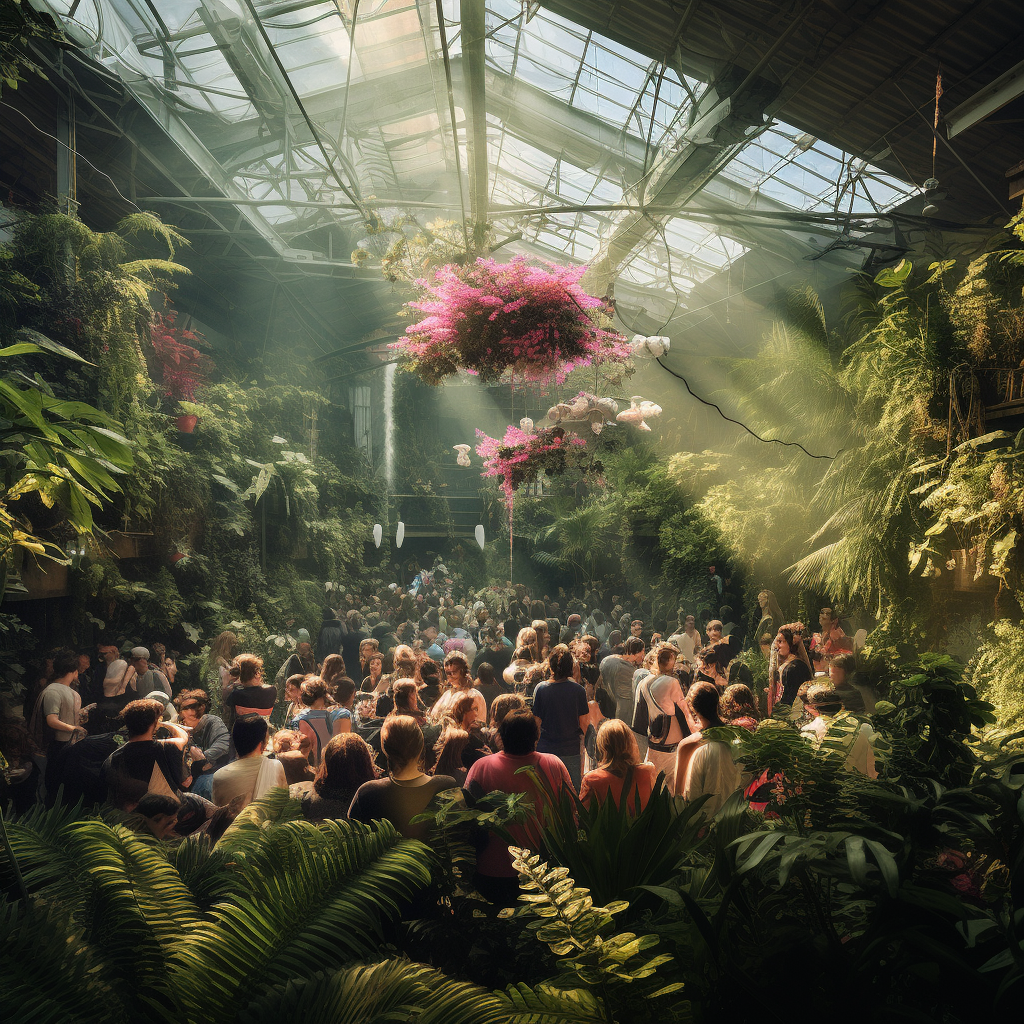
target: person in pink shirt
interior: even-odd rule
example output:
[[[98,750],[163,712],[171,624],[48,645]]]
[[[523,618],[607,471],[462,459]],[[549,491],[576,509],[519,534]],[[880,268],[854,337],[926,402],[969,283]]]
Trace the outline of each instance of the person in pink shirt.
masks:
[[[519,772],[520,768],[531,767],[557,793],[564,787],[573,788],[567,769],[556,755],[536,752],[540,727],[528,708],[509,712],[498,727],[503,749],[499,752],[482,758],[472,765],[466,778],[465,789],[471,802],[493,792],[529,794],[533,799],[535,813],[527,820],[510,828],[518,846],[536,850],[539,846],[541,819],[547,797],[528,772]],[[490,833],[485,846],[478,855],[474,881],[479,892],[491,902],[504,906],[514,905],[519,895],[518,875],[512,863],[507,844],[494,833]]]

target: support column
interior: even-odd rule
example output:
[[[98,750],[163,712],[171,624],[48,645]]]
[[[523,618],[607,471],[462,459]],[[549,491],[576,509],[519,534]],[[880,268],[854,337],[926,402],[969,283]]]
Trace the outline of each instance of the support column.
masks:
[[[56,165],[58,207],[61,213],[74,216],[78,208],[77,197],[77,189],[75,125],[75,105],[73,96],[58,95],[56,136],[57,140]]]

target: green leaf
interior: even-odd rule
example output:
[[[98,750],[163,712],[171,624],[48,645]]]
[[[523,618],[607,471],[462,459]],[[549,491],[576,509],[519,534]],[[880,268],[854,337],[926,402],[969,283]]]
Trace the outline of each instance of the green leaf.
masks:
[[[898,287],[904,283],[912,271],[913,267],[912,263],[904,258],[894,268],[885,268],[874,277],[874,282],[882,287],[891,288]]]
[[[49,351],[88,366],[95,366],[95,364],[87,360],[73,350],[48,338],[40,333],[28,327],[21,327],[16,334],[27,343],[33,344],[42,350]],[[5,354],[0,350],[0,355]]]

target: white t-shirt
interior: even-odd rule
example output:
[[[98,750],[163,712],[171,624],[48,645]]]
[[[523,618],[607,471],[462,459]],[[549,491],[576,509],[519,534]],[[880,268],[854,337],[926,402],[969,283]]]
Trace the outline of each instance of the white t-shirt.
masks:
[[[701,808],[703,814],[711,818],[719,811],[729,797],[739,788],[742,778],[741,773],[733,758],[728,744],[720,742],[703,742],[690,758],[682,793],[687,802],[709,793],[711,797]]]
[[[268,789],[277,786],[288,786],[284,767],[279,760],[260,756],[241,758],[221,768],[215,772],[212,785],[212,800],[218,806],[224,806],[239,796],[243,796],[246,804],[259,797]],[[257,782],[262,767],[263,777],[257,790]]]
[[[693,634],[689,636],[684,630],[674,634],[668,638],[668,642],[676,647],[680,653],[680,657],[689,663],[692,663],[694,659],[694,654],[700,639],[700,634],[695,630]]]

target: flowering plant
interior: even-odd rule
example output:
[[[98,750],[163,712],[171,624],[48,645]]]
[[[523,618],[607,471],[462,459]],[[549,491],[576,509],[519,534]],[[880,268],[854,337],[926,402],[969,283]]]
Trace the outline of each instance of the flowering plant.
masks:
[[[570,371],[602,360],[625,361],[631,353],[627,339],[610,328],[601,299],[586,294],[578,283],[586,267],[534,267],[521,255],[504,264],[483,257],[465,268],[449,264],[437,270],[432,281],[421,279],[416,282],[425,294],[407,306],[427,316],[407,328],[404,337],[390,346],[411,359],[416,372],[427,382],[435,385],[464,368],[492,381],[510,368],[533,380],[564,379]]]
[[[582,438],[567,436],[562,428],[556,427],[528,434],[516,427],[509,425],[503,439],[491,438],[480,430],[476,431],[479,442],[475,451],[484,461],[483,477],[499,477],[507,506],[511,506],[513,492],[521,484],[535,480],[542,470],[556,476],[567,468],[574,453],[579,453],[587,446]]]
[[[165,313],[155,313],[150,326],[150,337],[154,352],[161,367],[161,381],[165,396],[182,401],[194,402],[197,390],[205,384],[214,365],[212,359],[187,342],[206,344],[203,338],[195,332],[176,327],[177,310],[170,310]]]

